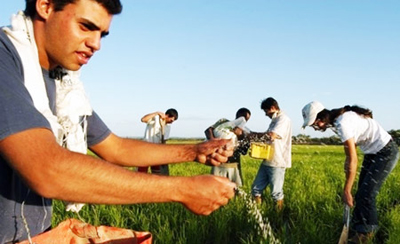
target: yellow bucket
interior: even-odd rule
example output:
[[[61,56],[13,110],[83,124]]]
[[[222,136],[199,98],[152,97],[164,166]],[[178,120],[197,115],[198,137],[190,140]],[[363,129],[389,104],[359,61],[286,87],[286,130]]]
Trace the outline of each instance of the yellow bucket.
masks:
[[[261,159],[272,160],[274,152],[273,146],[269,144],[261,143],[251,143],[250,150],[250,157],[258,159]]]

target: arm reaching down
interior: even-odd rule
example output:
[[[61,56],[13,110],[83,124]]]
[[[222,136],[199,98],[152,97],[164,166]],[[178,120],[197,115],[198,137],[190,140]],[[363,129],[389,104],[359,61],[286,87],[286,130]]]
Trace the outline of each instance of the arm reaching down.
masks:
[[[233,154],[233,145],[229,145],[230,140],[212,140],[196,144],[167,144],[169,145],[152,143],[124,138],[112,134],[105,139],[105,140],[91,148],[94,152],[102,158],[110,162],[123,166],[147,166],[185,162],[192,161],[196,161],[203,164],[214,165],[218,165],[227,161],[227,158]]]
[[[352,189],[356,176],[357,172],[358,158],[356,148],[356,146],[353,138],[350,139],[344,142],[344,148],[346,156],[345,164],[344,167],[346,178],[343,193],[343,200],[348,206],[353,207],[353,202]]]
[[[74,202],[105,204],[128,204],[154,202],[180,202],[195,214],[208,214],[221,206],[225,205],[234,194],[235,185],[228,180],[213,176],[179,177],[170,177],[134,172],[104,160],[69,151],[61,147],[57,144],[51,131],[46,129],[31,129],[9,136],[0,142],[0,154],[21,176],[32,190],[45,197]],[[140,160],[148,152],[155,149],[160,152],[150,157],[151,163],[165,162],[163,158],[170,162],[175,160],[182,161],[188,161],[195,159],[200,162],[214,162],[226,152],[221,148],[225,145],[223,141],[212,141],[208,144],[173,146],[147,143],[126,139],[113,139],[120,143],[122,147],[133,146],[130,154],[128,148],[121,149],[118,153],[109,153],[105,146],[109,141],[104,145],[96,145],[94,148],[97,153],[113,159],[118,155],[124,159],[117,162],[132,166],[135,163],[128,160],[128,156],[138,156]],[[153,194],[156,190],[161,194]],[[106,141],[112,139],[107,137]]]

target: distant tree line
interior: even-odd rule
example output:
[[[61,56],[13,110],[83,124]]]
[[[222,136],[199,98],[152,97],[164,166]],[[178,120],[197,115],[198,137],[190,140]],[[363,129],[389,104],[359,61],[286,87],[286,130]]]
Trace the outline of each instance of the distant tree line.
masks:
[[[398,145],[400,146],[400,130],[390,130],[388,133],[390,134],[397,144]]]
[[[296,136],[292,136],[292,142],[293,144],[302,145],[300,144],[309,145],[341,145],[342,143],[339,137],[335,135],[334,136],[317,138],[313,138],[308,135],[302,134],[300,134]]]
[[[327,145],[341,145],[342,143],[339,137],[335,135],[328,137],[316,138],[312,138],[309,136],[304,134],[300,134],[292,137],[292,140],[293,144],[302,145],[300,144],[313,145],[322,145],[320,144]],[[390,130],[388,132],[399,146],[400,146],[400,130]]]

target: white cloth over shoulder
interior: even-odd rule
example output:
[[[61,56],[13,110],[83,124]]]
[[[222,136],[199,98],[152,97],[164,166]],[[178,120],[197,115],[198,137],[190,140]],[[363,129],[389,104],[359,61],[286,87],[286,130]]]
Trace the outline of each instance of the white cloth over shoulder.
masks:
[[[159,115],[157,115],[147,122],[144,138],[146,141],[156,143],[161,143],[162,141],[162,136],[164,136],[164,140],[166,140],[169,138],[171,127],[169,124],[165,124],[165,121],[161,120]]]

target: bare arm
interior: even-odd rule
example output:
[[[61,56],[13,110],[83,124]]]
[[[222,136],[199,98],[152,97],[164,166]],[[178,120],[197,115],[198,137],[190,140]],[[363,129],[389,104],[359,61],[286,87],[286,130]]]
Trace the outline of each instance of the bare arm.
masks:
[[[187,144],[183,145],[175,144],[161,144],[145,142],[145,141],[122,138],[112,134],[100,143],[90,148],[102,158],[110,162],[123,166],[147,166],[185,162],[192,161],[196,161],[205,164],[214,165],[218,165],[227,161],[227,158],[233,154],[233,148],[226,145],[231,140],[212,140],[197,144]]]
[[[269,132],[267,133],[270,138],[271,141],[273,141],[277,139],[282,139],[281,136],[280,136],[274,132]]]
[[[146,123],[147,123],[156,116],[159,115],[161,119],[165,119],[165,114],[162,112],[157,111],[157,112],[150,113],[145,115],[141,118],[141,122]]]
[[[344,148],[346,156],[345,165],[344,167],[345,171],[346,179],[343,192],[343,201],[348,205],[351,207],[353,206],[353,199],[351,191],[354,183],[357,171],[358,158],[356,148],[356,146],[353,138],[350,139],[344,142]]]
[[[226,204],[231,197],[233,197],[235,184],[224,178],[212,176],[180,177],[170,177],[134,172],[115,165],[103,160],[77,153],[71,152],[61,147],[56,143],[52,132],[46,129],[32,129],[9,136],[0,142],[0,154],[19,174],[30,188],[44,197],[76,202],[107,204],[127,204],[153,202],[179,202],[196,214],[208,214],[221,206]],[[159,194],[153,194],[156,189]]]

